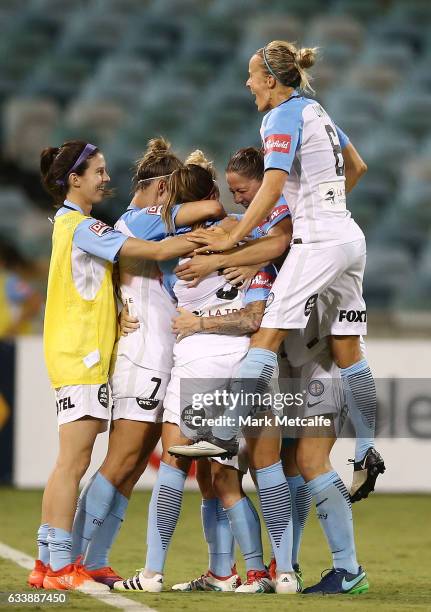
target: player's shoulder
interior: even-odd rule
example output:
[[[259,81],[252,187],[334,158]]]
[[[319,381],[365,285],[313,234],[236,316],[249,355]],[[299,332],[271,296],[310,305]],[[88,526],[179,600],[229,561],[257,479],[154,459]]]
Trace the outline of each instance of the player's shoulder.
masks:
[[[102,221],[96,219],[92,217],[85,217],[79,223],[75,230],[75,238],[81,234],[85,234],[89,236],[95,235],[93,236],[101,237],[109,233],[114,231],[114,228],[108,224]]]

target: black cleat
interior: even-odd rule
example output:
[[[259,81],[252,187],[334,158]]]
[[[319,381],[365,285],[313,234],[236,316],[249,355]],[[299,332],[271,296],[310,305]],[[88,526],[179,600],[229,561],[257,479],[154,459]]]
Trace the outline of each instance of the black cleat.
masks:
[[[383,459],[379,453],[374,447],[369,447],[362,460],[354,463],[354,469],[352,485],[350,491],[350,497],[352,504],[363,499],[367,498],[370,492],[374,491],[376,480],[379,474],[383,474],[386,468]]]
[[[230,440],[223,440],[210,435],[205,440],[201,440],[189,445],[176,445],[172,446],[168,449],[168,453],[177,457],[186,457],[196,459],[204,457],[219,457],[222,459],[230,459],[238,453],[239,444],[235,437]]]

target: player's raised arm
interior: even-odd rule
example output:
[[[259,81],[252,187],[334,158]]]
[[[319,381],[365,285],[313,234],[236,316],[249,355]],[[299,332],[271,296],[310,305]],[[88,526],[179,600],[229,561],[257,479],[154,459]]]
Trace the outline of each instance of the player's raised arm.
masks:
[[[180,206],[175,218],[175,225],[178,227],[191,226],[198,223],[209,220],[216,220],[223,219],[226,215],[223,205],[217,200],[207,200],[185,203]]]
[[[178,277],[183,280],[191,281],[197,278],[201,278],[217,270],[232,267],[259,264],[263,264],[267,261],[272,261],[284,254],[288,247],[291,239],[292,231],[292,225],[291,218],[287,217],[271,228],[267,236],[251,241],[237,248],[223,253],[210,255],[197,255],[187,262],[177,267],[175,271]],[[193,233],[199,235],[203,234],[203,230],[199,230]]]
[[[191,248],[190,243],[185,236],[177,236],[157,242],[151,241],[141,240],[134,238],[128,238],[123,245],[120,251],[121,256],[141,258],[157,261],[162,261],[183,256],[191,252]]]

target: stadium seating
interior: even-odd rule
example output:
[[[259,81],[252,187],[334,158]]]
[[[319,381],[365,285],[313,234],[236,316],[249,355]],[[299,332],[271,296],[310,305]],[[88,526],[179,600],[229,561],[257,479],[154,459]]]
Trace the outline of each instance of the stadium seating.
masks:
[[[118,197],[106,206],[106,218],[112,219],[129,198],[131,165],[142,151],[148,138],[160,134],[166,135],[181,154],[200,146],[222,171],[229,155],[239,146],[258,145],[261,116],[256,112],[254,101],[245,88],[249,56],[270,39],[295,40],[302,44],[321,47],[319,62],[312,71],[314,95],[349,136],[366,161],[370,170],[347,199],[352,213],[367,233],[372,253],[381,254],[383,267],[397,260],[401,270],[409,257],[416,264],[423,259],[430,232],[431,165],[431,2],[424,0],[330,0],[325,5],[319,0],[189,0],[76,0],[72,3],[61,0],[0,0],[0,23],[3,29],[0,44],[1,159],[28,174],[27,185],[37,171],[39,150],[47,144],[75,136],[94,141],[104,149]],[[370,304],[402,303],[391,279],[377,291],[377,278],[382,269],[371,262],[368,288]],[[17,198],[10,200],[7,190],[0,191],[0,207],[19,206]],[[398,244],[402,254],[398,261],[389,249]]]

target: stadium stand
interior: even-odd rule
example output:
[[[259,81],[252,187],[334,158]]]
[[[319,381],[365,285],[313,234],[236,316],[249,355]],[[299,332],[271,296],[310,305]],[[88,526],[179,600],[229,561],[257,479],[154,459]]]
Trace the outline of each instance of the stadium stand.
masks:
[[[0,20],[3,32],[0,48],[1,153],[0,168],[0,206],[2,211],[30,209],[37,211],[50,207],[35,183],[39,151],[43,146],[70,136],[94,139],[106,154],[117,198],[104,207],[104,218],[112,222],[130,196],[130,168],[150,136],[165,134],[181,154],[201,146],[222,171],[229,154],[240,146],[258,144],[260,119],[251,97],[242,85],[247,77],[247,61],[252,52],[270,39],[289,39],[321,48],[321,58],[315,70],[315,96],[350,137],[368,164],[369,172],[349,198],[350,209],[367,234],[370,249],[366,290],[369,304],[375,307],[419,307],[422,303],[419,279],[408,303],[401,298],[408,266],[418,267],[425,286],[429,279],[431,216],[428,209],[431,196],[431,35],[431,4],[424,0],[330,0],[324,5],[318,0],[274,0],[269,4],[263,0],[81,0],[69,4],[60,0],[0,0]],[[1,215],[0,230],[14,227],[12,221]],[[395,266],[398,273],[388,273]]]

